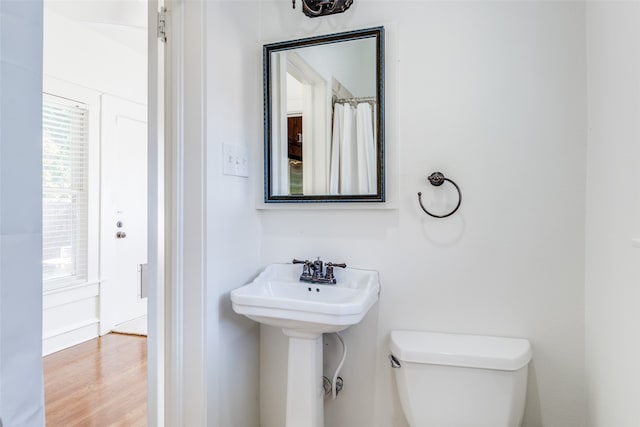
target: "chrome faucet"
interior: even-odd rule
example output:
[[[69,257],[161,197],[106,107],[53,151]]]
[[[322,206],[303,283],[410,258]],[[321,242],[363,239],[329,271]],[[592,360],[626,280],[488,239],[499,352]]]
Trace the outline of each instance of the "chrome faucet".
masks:
[[[334,267],[346,268],[346,263],[335,263],[329,262],[325,264],[319,258],[312,262],[308,260],[303,261],[295,259],[293,260],[293,264],[303,264],[303,270],[299,281],[310,283],[319,284],[336,284],[336,279],[334,273]]]
[[[313,263],[313,279],[314,277],[317,281],[318,280],[322,279],[323,269],[323,263],[320,259],[319,256]]]

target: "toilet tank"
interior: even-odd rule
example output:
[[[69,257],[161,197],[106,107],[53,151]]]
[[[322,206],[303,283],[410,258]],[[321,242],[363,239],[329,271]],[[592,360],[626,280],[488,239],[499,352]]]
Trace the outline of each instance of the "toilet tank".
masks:
[[[411,427],[517,427],[521,425],[525,405],[528,364],[531,358],[531,347],[526,339],[416,331],[391,331],[390,343],[395,376],[402,408]]]

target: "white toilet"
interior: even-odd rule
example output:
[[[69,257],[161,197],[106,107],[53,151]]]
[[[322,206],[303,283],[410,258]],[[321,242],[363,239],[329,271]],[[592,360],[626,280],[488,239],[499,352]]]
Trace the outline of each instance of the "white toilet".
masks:
[[[528,364],[531,358],[531,344],[525,339],[441,333],[418,331],[392,331],[390,336],[391,362],[394,369],[400,399],[404,413],[411,427],[521,427],[525,404]]]

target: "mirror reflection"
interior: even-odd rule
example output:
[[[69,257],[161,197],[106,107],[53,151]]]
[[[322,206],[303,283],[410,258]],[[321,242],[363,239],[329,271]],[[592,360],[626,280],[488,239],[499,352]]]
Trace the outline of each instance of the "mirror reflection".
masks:
[[[382,86],[383,74],[382,40],[383,28],[371,29],[280,43],[265,46],[265,118],[266,202],[294,201],[384,201],[383,158],[383,97]]]

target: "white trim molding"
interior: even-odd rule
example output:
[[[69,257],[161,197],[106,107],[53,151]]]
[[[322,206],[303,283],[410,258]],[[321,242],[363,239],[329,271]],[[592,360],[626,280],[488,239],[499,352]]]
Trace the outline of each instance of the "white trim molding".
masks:
[[[165,228],[165,204],[164,200],[165,164],[164,148],[165,140],[165,81],[166,68],[165,53],[166,43],[158,39],[155,29],[160,8],[164,6],[164,0],[148,0],[148,98],[147,102],[148,116],[148,170],[148,234],[148,337],[147,341],[148,397],[148,425],[161,427],[165,425],[165,317],[165,254],[164,250]]]
[[[166,309],[165,360],[166,366],[165,425],[207,426],[207,391],[205,316],[205,234],[205,133],[204,110],[205,97],[204,78],[204,5],[202,0],[175,0],[168,3],[167,26],[167,41],[168,83],[165,104],[168,108],[165,151],[166,159],[165,210],[166,232],[165,245]]]

